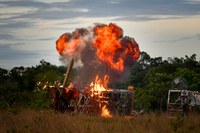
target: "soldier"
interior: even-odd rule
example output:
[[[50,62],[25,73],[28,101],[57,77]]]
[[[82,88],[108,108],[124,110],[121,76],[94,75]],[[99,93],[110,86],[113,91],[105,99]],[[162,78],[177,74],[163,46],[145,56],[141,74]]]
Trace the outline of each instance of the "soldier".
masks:
[[[183,100],[183,114],[184,116],[188,116],[189,112],[189,102],[188,97],[184,97]]]

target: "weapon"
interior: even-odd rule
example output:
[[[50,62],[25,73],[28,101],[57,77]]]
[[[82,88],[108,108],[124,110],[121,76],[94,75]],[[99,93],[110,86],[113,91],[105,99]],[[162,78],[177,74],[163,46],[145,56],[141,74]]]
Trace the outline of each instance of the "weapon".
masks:
[[[67,86],[67,84],[69,80],[70,73],[71,73],[74,61],[74,58],[72,58],[69,65],[64,78],[63,84],[63,88],[66,88]]]

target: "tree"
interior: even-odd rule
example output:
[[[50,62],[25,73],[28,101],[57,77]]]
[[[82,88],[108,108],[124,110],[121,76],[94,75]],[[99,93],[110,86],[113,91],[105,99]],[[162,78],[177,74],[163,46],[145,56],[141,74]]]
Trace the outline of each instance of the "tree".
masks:
[[[8,79],[8,70],[0,68],[0,88],[5,88],[7,79]]]
[[[140,109],[138,110],[143,109],[147,110],[151,109],[151,105],[152,107],[151,103],[153,103],[155,97],[151,94],[151,91],[145,88],[138,88],[135,90],[134,99],[134,109]]]
[[[135,62],[136,63],[132,66],[130,75],[128,79],[128,85],[133,85],[135,87],[139,88],[144,86],[146,82],[145,82],[144,78],[147,72],[147,69],[144,68],[143,65],[139,64],[141,63]]]
[[[167,93],[171,86],[171,81],[173,80],[173,76],[171,74],[163,73],[158,73],[156,69],[153,69],[149,71],[147,75],[146,79],[148,83],[147,82],[146,88],[151,92],[150,94],[154,96],[154,102],[153,100],[152,104],[153,102],[152,107],[154,109],[158,108],[154,105],[159,105],[161,111],[166,105],[166,104],[164,105],[163,103],[166,103],[167,95]]]
[[[186,59],[184,61],[184,66],[190,69],[193,69],[199,66],[197,61],[196,60],[196,56],[198,55],[194,54],[193,55],[189,57],[186,55],[185,57]]]
[[[151,58],[150,61],[150,65],[151,67],[155,67],[161,64],[162,64],[162,57],[157,57],[155,58]]]
[[[24,89],[23,77],[23,73],[27,70],[22,66],[20,67],[15,67],[9,71],[9,75],[11,80],[13,81],[11,82],[16,82],[17,84],[17,88],[22,90],[23,89]]]
[[[181,77],[185,78],[188,84],[188,88],[189,90],[200,91],[200,74],[195,72],[196,71],[193,71],[187,68],[178,68],[176,73],[175,74],[176,77]]]
[[[41,73],[36,74],[34,78],[34,80],[35,84],[37,82],[44,82],[42,83],[49,82],[52,86],[55,82],[56,81],[61,81],[63,79],[63,75],[60,75],[59,72],[58,74],[56,70],[47,70],[49,71],[45,71]]]
[[[142,68],[148,68],[149,67],[151,58],[150,55],[143,51],[140,53],[140,57],[138,62],[144,67]]]

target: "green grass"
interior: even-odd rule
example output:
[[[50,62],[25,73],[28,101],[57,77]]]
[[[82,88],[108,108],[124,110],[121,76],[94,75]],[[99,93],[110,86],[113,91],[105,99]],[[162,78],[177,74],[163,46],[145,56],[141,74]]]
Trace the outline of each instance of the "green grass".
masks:
[[[125,117],[115,116],[112,118],[103,118],[99,116],[94,116],[80,115],[72,116],[68,114],[56,113],[52,111],[46,110],[38,111],[27,109],[21,110],[6,110],[0,111],[0,133],[172,133],[176,132],[179,133],[198,133],[200,130],[200,114],[195,114],[191,115],[187,118],[178,117],[171,118],[165,113],[161,114],[149,113],[141,116]]]

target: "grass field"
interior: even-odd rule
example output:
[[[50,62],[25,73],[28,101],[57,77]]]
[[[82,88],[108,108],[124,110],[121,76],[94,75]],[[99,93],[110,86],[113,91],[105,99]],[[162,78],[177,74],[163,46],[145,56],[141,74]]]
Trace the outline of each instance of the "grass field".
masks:
[[[200,114],[192,114],[187,118],[183,118],[177,116],[173,118],[169,117],[166,113],[159,114],[151,113],[147,113],[141,116],[128,117],[122,116],[124,117],[116,116],[109,118],[103,118],[99,116],[92,116],[80,115],[72,116],[68,114],[56,113],[52,111],[45,110],[39,111],[29,109],[17,110],[12,109],[0,111],[0,133],[169,133],[173,132],[182,133],[200,133]]]

